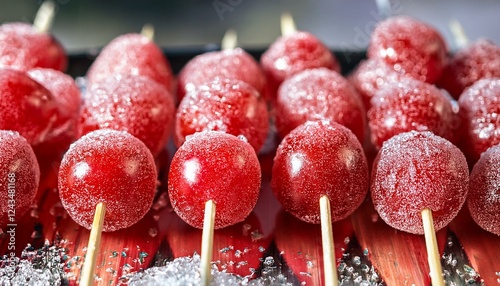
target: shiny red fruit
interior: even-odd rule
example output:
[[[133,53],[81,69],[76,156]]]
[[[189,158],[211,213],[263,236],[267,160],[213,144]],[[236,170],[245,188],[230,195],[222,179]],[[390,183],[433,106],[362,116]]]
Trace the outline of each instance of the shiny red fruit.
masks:
[[[124,75],[137,75],[147,77],[155,81],[163,86],[170,92],[174,92],[173,74],[169,63],[162,51],[156,44],[145,36],[140,34],[128,34],[117,37],[106,46],[105,46],[88,71],[87,75],[90,85],[101,81],[107,78],[115,76],[119,74]]]
[[[414,130],[419,131],[430,131],[455,143],[458,137],[456,133],[460,122],[457,103],[448,95],[430,84],[412,79],[407,78],[394,81],[378,92],[371,100],[372,106],[368,112],[368,121],[371,132],[372,141],[378,149],[385,141],[398,134]]]
[[[109,78],[93,85],[88,89],[81,112],[79,127],[79,135],[81,136],[98,129],[110,129],[126,131],[144,142],[155,157],[167,143],[171,133],[175,114],[175,108],[172,96],[164,87],[147,77],[126,75]]]
[[[467,204],[471,215],[474,220],[479,226],[488,231],[500,236],[500,188],[498,188],[498,182],[500,182],[500,145],[495,145],[484,152],[472,170],[470,177],[470,184],[469,193],[467,199]]]
[[[275,122],[278,133],[281,137],[285,136],[295,128],[309,120],[319,120],[324,119],[334,121],[343,125],[350,129],[356,136],[361,143],[364,139],[366,119],[364,106],[360,97],[348,81],[337,72],[324,68],[312,69],[301,72],[284,81],[280,87],[275,104]]]
[[[234,79],[242,81],[252,86],[263,96],[265,96],[266,78],[258,63],[250,55],[240,48],[205,53],[195,57],[186,64],[181,71],[178,77],[177,99],[180,103],[186,93],[196,90],[199,86],[215,80]]]
[[[500,78],[494,78],[490,79],[484,79],[480,80],[464,91],[459,100],[460,111],[460,115],[462,119],[464,132],[463,149],[469,161],[473,163],[478,160],[482,152],[486,151],[490,147],[500,143]]]
[[[0,129],[17,131],[33,146],[44,142],[52,130],[60,115],[56,101],[50,91],[29,77],[25,73],[9,69],[0,69],[0,111]]]
[[[0,226],[2,227],[8,224],[16,224],[19,220],[29,209],[33,202],[38,188],[40,177],[40,169],[34,153],[31,147],[28,143],[19,133],[11,131],[0,130],[0,184],[2,188],[0,192]]]
[[[25,71],[34,68],[48,68],[63,71],[66,69],[68,61],[66,53],[60,43],[48,33],[42,33],[35,29],[31,24],[25,23],[7,23],[0,26],[0,67],[6,67],[18,70]]]
[[[352,132],[338,123],[326,121],[309,121],[295,129],[286,136],[278,147],[274,161],[271,185],[274,193],[285,209],[299,219],[311,223],[320,223],[320,211],[319,200],[324,195],[328,196],[331,206],[332,221],[338,221],[350,215],[363,201],[368,190],[368,168],[366,159],[361,145]]]
[[[275,41],[261,57],[261,64],[265,72],[272,97],[274,98],[279,85],[286,79],[298,73],[307,69],[318,68],[323,67],[340,72],[340,66],[336,59],[327,47],[317,38],[311,34],[306,32],[297,32],[292,34],[281,37]]]
[[[465,89],[481,79],[488,78],[500,78],[500,47],[489,41],[483,39],[475,42],[462,50],[458,51],[452,58],[446,67],[441,78],[438,83],[442,87],[446,89],[457,100]]]
[[[394,136],[384,143],[375,160],[372,171],[371,184],[371,195],[376,211],[385,222],[396,229],[416,234],[424,234],[421,212],[424,208],[429,208],[432,212],[436,231],[446,226],[458,213],[466,199],[469,186],[469,174],[467,162],[461,151],[454,145],[445,139],[430,132],[422,132],[412,131]]]
[[[188,136],[200,131],[222,131],[237,136],[243,135],[257,152],[261,149],[266,139],[269,129],[269,116],[266,103],[257,91],[251,86],[242,81],[231,79],[218,80],[201,85],[194,91],[187,94],[178,107],[176,119],[174,140],[177,146],[182,145]]]
[[[55,158],[61,156],[68,149],[70,144],[76,139],[77,133],[77,126],[81,103],[81,94],[79,88],[77,87],[73,78],[57,70],[41,68],[36,68],[27,73],[33,79],[38,82],[50,91],[58,105],[60,112],[60,116],[54,124],[54,126],[48,135],[44,143],[37,146],[35,152],[39,155],[50,155],[45,157],[50,157]]]
[[[104,130],[99,130],[88,134],[73,143],[61,162],[58,178],[59,195],[63,206],[74,221],[85,228],[90,229],[93,221],[96,205],[102,201],[106,206],[106,212],[104,220],[103,231],[113,231],[131,226],[141,219],[151,208],[156,189],[157,173],[153,157],[145,145],[141,141],[124,131]]]
[[[261,171],[258,159],[251,145],[236,137],[222,132],[211,131],[195,133],[178,149],[173,158],[171,163],[168,182],[168,188],[170,200],[175,211],[185,222],[194,227],[203,228],[203,222],[205,203],[209,200],[213,200],[216,206],[215,225],[216,229],[232,225],[242,221],[248,216],[255,206],[260,191],[261,179]]]
[[[373,32],[367,53],[369,58],[378,58],[383,60],[397,71],[401,73],[407,74],[416,79],[434,84],[440,77],[447,62],[447,47],[441,35],[435,28],[407,16],[395,16],[387,19],[379,23]]]

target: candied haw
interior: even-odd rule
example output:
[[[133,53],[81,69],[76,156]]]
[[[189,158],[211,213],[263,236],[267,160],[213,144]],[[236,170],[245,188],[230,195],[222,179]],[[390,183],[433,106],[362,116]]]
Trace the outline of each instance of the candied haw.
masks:
[[[242,221],[248,216],[255,206],[260,191],[261,177],[261,171],[258,159],[251,145],[232,135],[223,132],[213,131],[195,133],[190,136],[184,144],[175,153],[171,163],[168,181],[168,189],[170,200],[175,211],[185,222],[194,227],[203,228],[203,223],[205,203],[209,200],[213,200],[216,206],[215,225],[216,229],[232,225]]]
[[[500,78],[494,78],[490,79],[483,79],[478,81],[470,87],[466,89],[459,99],[460,113],[464,127],[465,132],[463,149],[470,161],[473,162],[477,161],[481,153],[485,151],[492,146],[500,143]]]
[[[286,79],[306,69],[319,68],[323,67],[340,72],[340,66],[336,59],[326,46],[317,38],[311,34],[306,32],[296,32],[289,35],[282,36],[275,41],[261,57],[261,64],[266,75],[271,95],[274,97],[279,85]]]
[[[55,123],[60,115],[56,101],[50,91],[22,72],[9,69],[0,69],[0,111],[0,129],[17,131],[33,146],[42,143],[50,133]]]
[[[155,81],[165,87],[169,92],[173,92],[174,85],[173,80],[173,74],[169,63],[162,51],[155,43],[145,36],[140,34],[126,34],[116,38],[107,45],[103,49],[90,68],[87,74],[90,86],[91,85],[118,74],[127,75],[138,75],[147,77]]]
[[[404,75],[397,72],[381,59],[368,59],[363,61],[362,61],[348,78],[349,81],[360,95],[367,111],[371,106],[371,100],[375,95],[379,91],[389,84],[402,79]]]
[[[447,225],[458,213],[466,199],[468,190],[469,176],[467,162],[462,152],[454,145],[445,139],[427,131],[425,132],[411,131],[394,136],[385,142],[379,152],[373,165],[371,181],[371,196],[376,210],[382,219],[389,225],[399,230],[416,234],[424,234],[421,212],[424,208],[429,208],[433,212],[434,226],[436,231]]]
[[[69,147],[69,146],[76,138],[77,126],[81,103],[81,96],[79,88],[77,87],[73,78],[57,70],[41,68],[29,70],[28,75],[33,79],[41,84],[51,92],[59,107],[60,112],[60,116],[54,124],[52,131],[48,135],[45,142],[35,147],[35,152],[38,153],[52,154],[57,157],[61,156]]]
[[[175,112],[174,100],[169,92],[162,86],[149,78],[141,76],[124,75],[109,78],[98,83],[93,84],[87,92],[81,113],[79,128],[80,136],[97,129],[110,129],[126,131],[144,142],[155,157],[167,143],[172,129]]]
[[[185,65],[178,76],[177,99],[180,103],[186,93],[193,91],[201,85],[219,79],[235,79],[240,80],[254,87],[260,94],[264,96],[266,91],[266,79],[264,74],[257,62],[250,55],[240,48],[227,50],[210,52],[196,56]]]
[[[31,24],[25,23],[7,23],[0,26],[0,67],[7,67],[18,70],[25,71],[30,69],[39,67],[44,68],[49,68],[61,71],[66,69],[68,60],[65,51],[58,41],[48,33],[42,33],[35,29]]]
[[[478,161],[473,168],[470,177],[470,184],[469,193],[467,199],[467,204],[471,215],[474,220],[481,228],[500,236],[500,190],[497,183],[500,182],[500,145],[495,145],[483,153]]]
[[[458,99],[459,97],[465,89],[477,81],[484,78],[500,78],[500,47],[489,41],[482,39],[457,52],[448,63],[438,83],[442,87],[446,89],[453,97]]]
[[[157,173],[153,157],[145,145],[141,141],[124,131],[104,130],[97,130],[81,138],[72,144],[70,148],[64,156],[60,168],[58,178],[59,195],[63,206],[74,221],[87,229],[91,229],[96,206],[100,202],[106,203],[106,210],[103,227],[103,231],[113,231],[131,226],[140,220],[149,210],[152,204],[156,189]]]
[[[31,147],[26,140],[18,132],[10,131],[0,130],[0,184],[3,186],[0,192],[0,226],[4,226],[7,224],[15,224],[28,210],[32,204],[38,188],[40,177],[40,169],[34,153]]]
[[[338,73],[334,71],[324,68],[317,68],[303,71],[291,77],[283,82],[278,91],[277,98],[275,104],[275,121],[277,130],[280,136],[284,137],[295,128],[309,120],[314,120],[325,119],[337,122],[349,128],[356,136],[360,142],[363,142],[364,138],[366,120],[364,107],[361,99],[349,82]]]
[[[381,147],[383,142],[396,135],[405,132],[413,130],[420,131],[430,131],[453,142],[457,142],[456,133],[460,120],[459,119],[457,103],[448,95],[430,84],[409,78],[399,80],[392,82],[382,89],[372,98],[371,102],[372,106],[368,112],[368,121],[371,132],[372,141],[378,149]]]
[[[320,212],[319,199],[326,194],[330,200],[332,221],[338,221],[350,215],[363,201],[368,191],[368,168],[366,159],[361,145],[352,132],[338,123],[325,121],[309,121],[298,127],[288,134],[278,147],[273,166],[271,184],[274,194],[286,210],[301,220],[311,223],[320,223]]]
[[[189,135],[202,131],[222,131],[236,136],[243,135],[257,152],[261,149],[266,139],[269,128],[269,116],[266,103],[260,96],[260,94],[251,86],[242,81],[231,79],[218,80],[204,84],[194,91],[188,93],[179,106],[176,117],[175,134],[174,139],[177,146],[181,145]]]
[[[432,83],[436,82],[441,75],[447,60],[447,47],[442,37],[438,31],[429,25],[406,16],[395,16],[387,19],[379,23],[373,32],[367,53],[370,58],[380,58],[392,66],[397,71],[401,73],[407,74],[416,79]]]

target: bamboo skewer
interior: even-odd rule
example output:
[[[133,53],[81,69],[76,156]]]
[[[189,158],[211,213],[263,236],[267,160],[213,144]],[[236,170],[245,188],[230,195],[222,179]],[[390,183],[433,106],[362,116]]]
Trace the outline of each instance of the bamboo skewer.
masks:
[[[236,31],[232,29],[228,29],[224,35],[224,36],[221,42],[221,49],[224,50],[231,50],[236,48],[238,43],[237,42],[237,35]]]
[[[151,24],[146,24],[142,27],[141,34],[143,35],[149,39],[149,40],[154,41],[155,31],[154,26]]]
[[[281,33],[284,37],[285,36],[295,33],[297,31],[295,23],[293,18],[290,13],[286,12],[284,12],[281,16],[280,22],[281,26]]]
[[[322,241],[323,253],[324,269],[323,267],[325,285],[338,286],[338,278],[335,257],[334,239],[333,236],[331,215],[330,202],[327,196],[323,195],[320,199],[319,203],[320,205],[321,225]]]
[[[455,45],[458,50],[462,49],[469,44],[469,40],[465,32],[463,27],[460,22],[456,19],[452,19],[449,23],[449,27],[453,35]]]
[[[211,277],[211,264],[213,249],[213,244],[214,226],[216,206],[213,200],[210,200],[205,203],[205,207],[203,229],[202,237],[201,256],[201,285],[206,286],[210,285]]]
[[[424,229],[424,233],[428,257],[428,261],[430,269],[430,273],[432,284],[434,286],[444,286],[444,280],[442,274],[443,273],[440,258],[434,226],[432,214],[431,210],[427,208],[424,208],[421,213]]]
[[[56,6],[54,2],[52,1],[45,1],[40,7],[38,10],[33,23],[33,27],[37,29],[40,32],[45,33],[51,30],[55,14],[55,10]]]
[[[92,285],[94,280],[94,274],[97,257],[100,244],[103,225],[106,209],[105,203],[101,202],[97,204],[88,244],[87,249],[85,261],[82,270],[80,278],[80,283],[79,285],[83,286]]]

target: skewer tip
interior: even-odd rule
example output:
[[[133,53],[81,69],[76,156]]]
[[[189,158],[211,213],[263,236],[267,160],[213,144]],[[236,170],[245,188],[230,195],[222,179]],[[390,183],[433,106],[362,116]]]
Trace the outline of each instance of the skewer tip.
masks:
[[[56,6],[55,2],[54,2],[50,0],[43,2],[39,9],[38,10],[33,23],[33,27],[38,30],[38,31],[43,33],[47,32],[51,30],[55,14]]]
[[[229,50],[233,49],[237,47],[237,34],[235,30],[233,29],[228,29],[224,35],[224,36],[221,43],[221,49],[224,50]]]
[[[296,27],[295,22],[292,16],[289,12],[283,12],[281,16],[281,32],[283,36],[286,36],[294,33],[297,31]]]
[[[155,31],[155,30],[153,25],[148,23],[149,24],[146,24],[142,27],[141,34],[149,39],[149,40],[154,41]]]

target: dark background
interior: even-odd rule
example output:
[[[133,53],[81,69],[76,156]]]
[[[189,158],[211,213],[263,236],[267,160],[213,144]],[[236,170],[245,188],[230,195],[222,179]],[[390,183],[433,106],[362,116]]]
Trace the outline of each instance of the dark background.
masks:
[[[156,42],[165,47],[180,47],[206,45],[219,42],[227,28],[234,28],[238,33],[240,46],[248,48],[265,48],[280,35],[279,18],[282,11],[289,11],[294,17],[299,29],[309,31],[315,34],[331,48],[338,50],[364,50],[367,44],[369,35],[375,23],[380,20],[374,0],[351,1],[347,0],[315,0],[311,1],[299,0],[273,0],[269,1],[247,0],[164,1],[156,0],[135,1],[129,0],[97,1],[93,0],[54,0],[59,6],[53,28],[53,33],[71,53],[79,52],[104,45],[118,35],[129,32],[139,32],[143,24],[150,23],[156,27]],[[456,18],[462,23],[468,36],[472,40],[482,37],[488,38],[500,45],[500,0],[458,1],[450,0],[442,1],[392,0],[393,14],[405,14],[414,16],[438,28],[447,40],[452,50],[454,47],[448,25],[449,19]],[[0,23],[11,21],[32,21],[37,10],[42,1],[32,0],[0,0]]]

